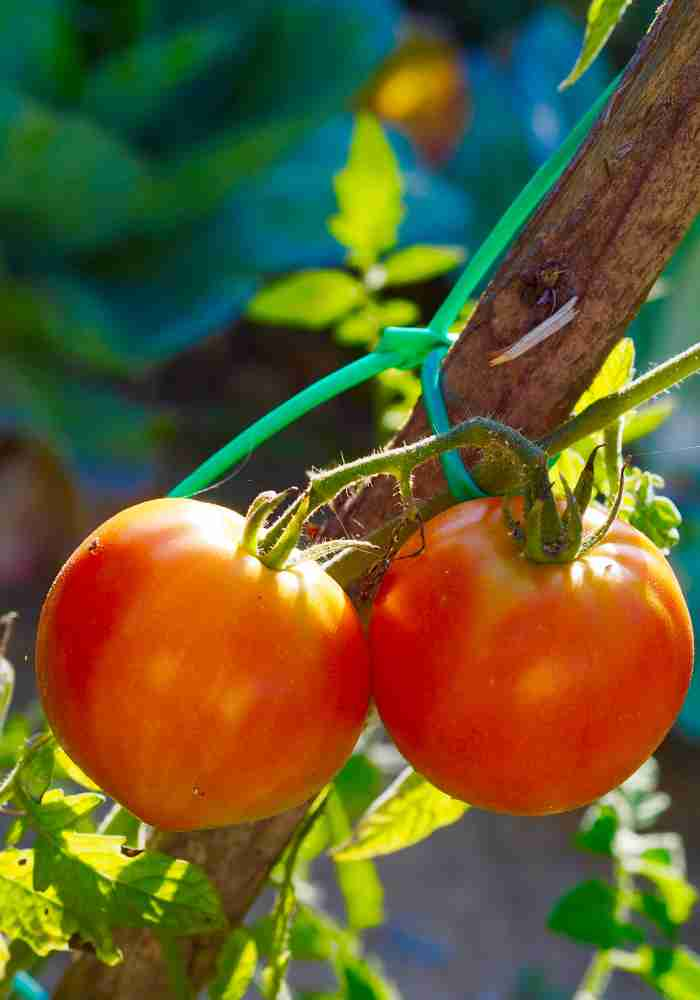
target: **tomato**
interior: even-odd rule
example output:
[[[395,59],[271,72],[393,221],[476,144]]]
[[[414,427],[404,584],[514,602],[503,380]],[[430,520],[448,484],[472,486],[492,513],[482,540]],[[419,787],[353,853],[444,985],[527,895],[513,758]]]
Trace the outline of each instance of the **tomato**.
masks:
[[[244,520],[237,513],[210,503],[175,498],[148,501],[117,514],[92,533],[70,557],[51,588],[40,616],[36,654],[38,684],[47,719],[66,752],[98,785],[142,819],[163,829],[182,830],[228,825],[270,816],[302,803],[317,792],[345,762],[360,733],[369,702],[368,647],[358,618],[345,592],[315,563],[309,560],[282,572],[269,569],[239,546]]]
[[[503,526],[501,500],[492,497],[455,506],[425,525],[425,548],[419,555],[417,535],[408,541],[384,577],[373,610],[369,632],[374,694],[381,717],[401,752],[417,770],[447,794],[492,811],[536,815],[566,811],[587,803],[620,784],[646,760],[665,736],[681,707],[692,674],[693,636],[688,610],[676,578],[661,552],[636,529],[617,519],[603,541],[573,563],[563,565],[537,564],[522,556]],[[605,516],[594,509],[585,517],[588,530],[601,526]]]

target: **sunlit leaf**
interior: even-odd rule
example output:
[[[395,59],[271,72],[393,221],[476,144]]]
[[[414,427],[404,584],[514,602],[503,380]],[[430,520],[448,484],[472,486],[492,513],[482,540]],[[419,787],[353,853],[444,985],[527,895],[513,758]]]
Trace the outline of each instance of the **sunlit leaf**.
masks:
[[[256,942],[245,928],[236,928],[227,938],[220,950],[217,957],[216,977],[207,989],[211,1000],[243,1000],[256,971],[258,956]]]
[[[622,338],[610,352],[592,383],[579,399],[574,408],[574,413],[579,413],[598,400],[624,387],[633,375],[635,355],[634,342],[629,338]]]
[[[259,322],[305,326],[314,329],[321,329],[339,320],[364,300],[365,293],[361,282],[346,273],[336,270],[305,270],[276,282],[262,289],[249,303],[247,312],[250,318]]]
[[[343,346],[352,347],[366,346],[371,347],[382,329],[382,316],[377,304],[373,303],[355,312],[343,319],[336,325],[334,335],[337,342]]]
[[[577,846],[595,853],[612,856],[613,852],[612,847],[619,825],[619,820],[615,809],[609,805],[596,803],[587,810],[576,836],[576,842]]]
[[[402,198],[403,183],[397,159],[380,125],[374,117],[366,113],[358,116],[353,136],[348,163],[335,177],[335,187],[339,211],[328,220],[329,229],[335,238],[349,250],[348,261],[362,270],[367,270],[374,265],[379,255],[392,248],[398,240],[398,228],[404,214]]]
[[[73,933],[93,944],[101,960],[112,964],[120,958],[112,937],[113,928],[151,926],[175,934],[202,933],[222,928],[224,920],[218,896],[203,872],[191,864],[154,852],[134,853],[125,849],[125,838],[72,832],[67,827],[102,801],[94,792],[65,798],[58,789],[48,793],[42,806],[26,800],[31,821],[38,835],[35,850],[10,850],[0,854],[0,931],[23,941],[43,956],[54,950],[66,950]]]
[[[292,959],[302,961],[326,961],[332,958],[339,949],[349,950],[351,954],[357,947],[356,936],[344,929],[335,921],[316,906],[299,905],[291,927],[289,946]],[[272,949],[272,937],[273,921],[272,916],[268,915],[260,920],[250,929],[261,955],[268,956]]]
[[[670,920],[677,924],[685,923],[689,918],[698,898],[698,891],[687,882],[685,878],[671,867],[642,857],[635,861],[629,860],[626,864],[627,870],[652,882],[656,887],[665,903]]]
[[[0,935],[0,984],[5,977],[7,966],[10,959],[10,950],[6,938],[2,935]]]
[[[469,806],[442,792],[408,767],[376,802],[360,822],[350,842],[335,854],[336,861],[343,863],[390,854],[421,841],[442,827],[452,824],[461,818]]]
[[[670,396],[665,398],[655,401],[637,410],[626,413],[623,431],[623,443],[628,443],[650,434],[665,422],[673,413],[675,406],[674,400]]]
[[[45,741],[42,736],[32,739],[34,744],[41,741],[42,745],[35,749],[30,745],[20,761],[17,780],[24,794],[36,803],[40,803],[52,780],[54,769],[54,757],[55,743],[51,741]]]
[[[586,29],[581,53],[570,73],[560,85],[561,89],[570,86],[582,75],[595,59],[604,46],[612,32],[632,0],[591,0],[588,11]]]
[[[356,859],[340,863],[336,855],[336,876],[344,899],[349,927],[353,930],[361,930],[381,924],[384,918],[383,900],[384,891],[375,867],[370,860]],[[327,799],[325,813],[330,829],[332,842],[337,843],[348,839],[351,832],[351,825],[340,795],[332,788]]]
[[[394,985],[385,978],[377,967],[366,960],[358,957],[354,957],[344,953],[339,958],[335,965],[337,975],[341,983],[343,1000],[400,1000],[400,996]]]
[[[87,789],[95,791],[99,791],[99,787],[73,762],[62,747],[56,746],[54,753],[54,759],[58,772],[68,778],[75,783]]]
[[[641,949],[645,962],[646,971],[643,977],[667,1000],[696,1000],[700,993],[700,956],[685,947],[679,947],[672,949]]]
[[[385,284],[389,286],[408,284],[433,278],[453,270],[465,260],[466,254],[462,248],[430,245],[415,245],[395,252],[386,257],[380,265],[385,273]]]

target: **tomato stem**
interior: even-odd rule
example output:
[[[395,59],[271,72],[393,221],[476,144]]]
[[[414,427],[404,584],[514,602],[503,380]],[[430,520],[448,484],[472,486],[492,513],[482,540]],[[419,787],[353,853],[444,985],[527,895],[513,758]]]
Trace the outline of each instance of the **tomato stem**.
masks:
[[[466,421],[442,435],[430,437],[418,442],[359,459],[333,469],[310,473],[310,514],[331,501],[337,494],[358,482],[382,474],[392,475],[401,484],[406,484],[415,468],[444,452],[460,447],[479,448],[486,460],[497,465],[504,490],[522,486],[528,471],[547,469],[545,451],[515,430],[488,418],[476,417]]]
[[[555,454],[574,444],[583,437],[603,430],[627,412],[677,384],[700,370],[700,342],[687,350],[641,376],[622,389],[598,400],[550,434],[538,440],[537,444],[549,454]]]

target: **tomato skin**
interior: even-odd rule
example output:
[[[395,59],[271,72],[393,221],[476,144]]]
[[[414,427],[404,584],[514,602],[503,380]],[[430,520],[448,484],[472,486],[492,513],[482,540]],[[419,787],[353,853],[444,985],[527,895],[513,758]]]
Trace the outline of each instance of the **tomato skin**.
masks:
[[[519,553],[503,525],[501,499],[491,498],[456,505],[425,525],[425,551],[413,558],[395,560],[383,580],[374,605],[369,631],[374,695],[380,715],[398,747],[414,767],[445,792],[478,807],[511,814],[544,815],[583,806],[621,783],[645,761],[665,736],[680,709],[691,678],[693,658],[692,624],[682,592],[666,559],[648,539],[625,522],[616,519],[603,542],[575,562],[562,566],[534,564]],[[605,518],[593,509],[585,518],[588,529],[599,527]],[[399,555],[415,553],[419,543],[413,535]]]
[[[369,701],[369,669],[367,643],[354,608],[341,588],[311,560],[284,571],[272,571],[239,547],[244,519],[226,508],[194,500],[171,498],[149,501],[121,512],[96,529],[73,553],[54,582],[41,612],[36,651],[38,684],[47,719],[66,752],[97,784],[143,820],[166,830],[183,830],[221,826],[259,819],[284,811],[312,797],[346,761],[361,731]]]

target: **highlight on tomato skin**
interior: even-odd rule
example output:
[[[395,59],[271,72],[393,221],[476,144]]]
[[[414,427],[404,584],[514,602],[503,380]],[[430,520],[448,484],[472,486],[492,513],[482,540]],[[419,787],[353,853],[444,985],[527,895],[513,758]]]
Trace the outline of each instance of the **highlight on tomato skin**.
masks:
[[[145,821],[163,829],[182,830],[221,826],[264,818],[303,803],[325,785],[350,755],[363,725],[369,702],[368,644],[348,595],[312,560],[281,571],[270,570],[239,546],[245,519],[229,509],[195,500],[170,498],[149,501],[120,512],[93,532],[74,552],[56,578],[41,612],[36,651],[36,666],[40,695],[50,726],[69,756],[105,791]]]
[[[602,542],[576,561],[562,565],[533,564],[521,555],[503,527],[501,500],[491,498],[454,506],[425,525],[425,549],[416,557],[395,560],[385,576],[374,604],[369,633],[374,700],[386,727],[407,760],[440,789],[473,805],[498,812],[536,816],[570,810],[593,801],[628,778],[658,747],[680,711],[693,671],[693,631],[686,603],[669,563],[652,542],[628,524],[617,519]],[[599,528],[605,517],[594,508],[587,515],[586,528]],[[401,555],[416,551],[415,537],[407,541]]]

